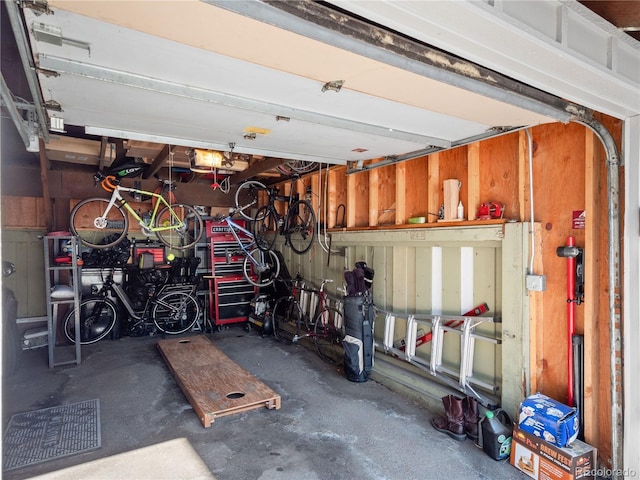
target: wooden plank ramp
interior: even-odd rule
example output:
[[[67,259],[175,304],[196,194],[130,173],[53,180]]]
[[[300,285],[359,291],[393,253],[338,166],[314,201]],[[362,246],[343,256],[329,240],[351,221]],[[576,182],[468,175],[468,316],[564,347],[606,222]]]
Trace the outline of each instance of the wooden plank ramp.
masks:
[[[180,387],[192,406],[205,428],[209,427],[215,418],[262,407],[276,410],[281,408],[281,397],[256,377],[235,363],[204,336],[200,336],[162,340],[158,341],[158,348]]]

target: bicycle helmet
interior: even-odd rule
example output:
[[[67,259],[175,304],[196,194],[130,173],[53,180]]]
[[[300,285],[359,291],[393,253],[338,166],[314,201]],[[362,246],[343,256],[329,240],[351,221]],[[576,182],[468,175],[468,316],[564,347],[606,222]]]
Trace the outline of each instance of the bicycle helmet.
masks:
[[[107,175],[112,175],[119,179],[126,178],[134,178],[139,176],[147,169],[148,165],[142,163],[133,162],[114,167],[107,171]]]
[[[140,176],[148,168],[147,164],[136,162],[130,162],[113,168],[107,171],[107,175],[114,176],[118,181],[124,178],[135,178]],[[138,194],[129,192],[129,195],[137,202],[143,202],[151,199],[151,196]],[[141,188],[140,183],[136,182],[133,187],[139,189]]]

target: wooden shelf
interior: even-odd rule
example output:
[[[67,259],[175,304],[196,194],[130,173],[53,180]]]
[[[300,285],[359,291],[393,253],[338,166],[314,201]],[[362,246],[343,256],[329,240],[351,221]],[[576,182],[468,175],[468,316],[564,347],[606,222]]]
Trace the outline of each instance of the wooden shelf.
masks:
[[[491,220],[481,220],[440,222],[434,223],[412,224],[387,225],[381,226],[358,227],[332,228],[328,229],[329,232],[360,231],[381,230],[414,229],[434,228],[457,227],[467,227],[502,224],[507,223],[508,220],[504,219],[493,219]]]

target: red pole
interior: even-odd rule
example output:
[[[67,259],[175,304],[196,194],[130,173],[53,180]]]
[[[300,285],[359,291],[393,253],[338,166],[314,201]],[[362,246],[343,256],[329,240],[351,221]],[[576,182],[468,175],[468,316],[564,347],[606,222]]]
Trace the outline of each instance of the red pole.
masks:
[[[575,257],[572,256],[567,258],[567,328],[568,336],[567,340],[568,344],[567,355],[568,379],[568,402],[569,406],[574,406],[574,377],[573,372],[574,368],[573,361],[573,351],[572,340],[575,330]],[[571,236],[567,238],[567,246],[571,247],[575,246],[575,238]]]

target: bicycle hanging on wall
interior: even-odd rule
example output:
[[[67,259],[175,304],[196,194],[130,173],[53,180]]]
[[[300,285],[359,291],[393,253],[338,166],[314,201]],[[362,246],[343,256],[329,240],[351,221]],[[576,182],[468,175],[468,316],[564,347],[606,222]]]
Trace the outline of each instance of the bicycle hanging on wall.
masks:
[[[137,221],[145,235],[156,235],[160,242],[172,249],[181,250],[193,248],[200,239],[204,231],[202,218],[192,206],[181,204],[169,204],[161,194],[147,191],[137,188],[123,187],[115,176],[98,172],[94,177],[96,183],[100,183],[103,189],[111,193],[111,199],[98,197],[81,200],[71,211],[70,228],[73,234],[85,245],[92,248],[101,249],[112,247],[124,240],[129,230],[129,214]],[[149,215],[139,215],[122,195],[122,192],[153,198],[156,202]]]
[[[232,209],[228,215],[215,217],[216,221],[225,222],[238,245],[238,250],[233,252],[229,251],[226,254],[227,258],[239,254],[246,256],[243,263],[243,274],[248,282],[258,287],[264,287],[272,284],[279,275],[281,266],[280,261],[276,253],[271,250],[264,250],[258,247],[256,236],[247,229],[235,222],[232,217],[237,213],[241,213],[242,209]],[[244,243],[240,238],[239,233],[243,234],[249,241]]]
[[[235,198],[237,208],[241,209],[241,216],[254,222],[254,231],[259,249],[267,251],[273,247],[278,234],[285,236],[285,245],[289,245],[295,253],[302,255],[310,249],[316,236],[316,216],[311,202],[305,199],[300,199],[299,194],[295,192],[295,182],[300,178],[297,173],[290,178],[289,195],[279,195],[278,188],[269,188],[260,182],[254,181],[245,182],[238,188]],[[248,207],[257,205],[261,194],[268,195],[267,204],[259,208],[252,217],[247,213]],[[286,215],[281,216],[275,206],[276,201],[286,202]]]

